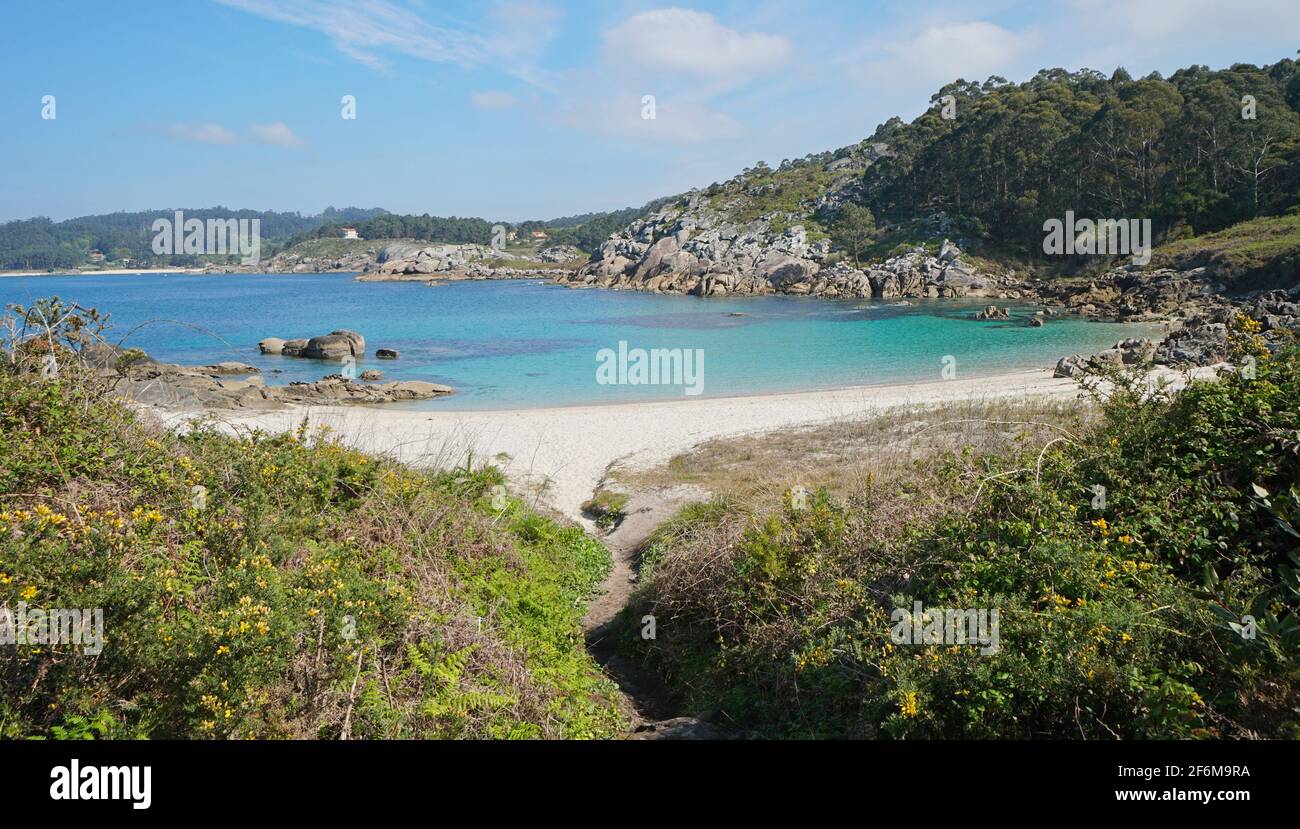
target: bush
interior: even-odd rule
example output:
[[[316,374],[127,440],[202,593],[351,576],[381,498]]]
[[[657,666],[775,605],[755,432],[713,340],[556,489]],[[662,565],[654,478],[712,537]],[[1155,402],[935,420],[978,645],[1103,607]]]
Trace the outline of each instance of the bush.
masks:
[[[0,604],[7,608],[102,608],[104,641],[101,653],[77,645],[17,644],[0,664],[0,737],[227,738],[608,737],[625,728],[614,689],[585,651],[579,624],[585,601],[610,565],[605,549],[576,529],[561,527],[512,499],[494,509],[491,494],[503,477],[491,467],[431,475],[345,448],[322,435],[249,433],[236,438],[202,427],[182,436],[149,425],[106,395],[96,379],[70,364],[53,379],[11,368],[0,373]]]
[[[1300,353],[1293,348],[1260,362],[1255,379],[1232,374],[1191,385],[1180,393],[1151,393],[1137,381],[1121,383],[1102,404],[1102,419],[1083,434],[1068,433],[1019,457],[975,457],[979,480],[958,480],[972,458],[946,454],[926,460],[917,473],[949,475],[959,495],[945,514],[881,532],[896,521],[874,511],[879,492],[837,502],[823,492],[801,508],[754,515],[738,507],[697,513],[655,539],[653,561],[628,612],[629,623],[647,613],[659,620],[656,640],[627,637],[640,658],[659,669],[691,706],[766,736],[1008,738],[1300,737],[1299,589]],[[1000,646],[994,654],[963,644],[898,644],[890,637],[894,609],[910,610],[916,600],[930,608],[997,608]]]

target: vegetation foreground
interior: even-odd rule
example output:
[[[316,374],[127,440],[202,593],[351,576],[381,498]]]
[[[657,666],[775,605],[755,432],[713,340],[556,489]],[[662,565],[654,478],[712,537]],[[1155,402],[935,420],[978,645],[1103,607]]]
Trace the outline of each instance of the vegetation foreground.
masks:
[[[845,498],[826,491],[764,507],[750,494],[687,507],[652,538],[643,553],[640,587],[624,615],[629,655],[662,674],[688,707],[744,732],[767,737],[1021,738],[1300,738],[1300,393],[1300,352],[1293,347],[1259,361],[1254,377],[1231,373],[1172,394],[1120,377],[1093,420],[1075,430],[1047,425],[1027,447],[984,453],[970,447],[930,455],[885,479],[860,481]],[[894,644],[892,610],[912,610],[916,601],[926,608],[1000,609],[1000,646],[995,651],[964,644]],[[635,635],[648,616],[656,621],[653,639]]]
[[[726,497],[687,507],[645,544],[640,585],[621,621],[626,653],[660,674],[684,711],[700,713],[738,734],[765,737],[1096,738],[1300,738],[1300,349],[1262,350],[1250,325],[1240,324],[1237,343],[1257,356],[1254,369],[1192,384],[1175,395],[1118,373],[1094,417],[1033,427],[1019,445],[935,447],[878,479],[868,476],[772,508],[760,497]],[[0,608],[103,609],[103,650],[29,640],[7,646],[0,664],[0,738],[598,738],[625,735],[630,723],[619,693],[585,650],[580,623],[585,604],[610,567],[601,543],[508,497],[499,471],[472,466],[434,475],[348,449],[323,434],[228,434],[198,425],[182,436],[147,423],[112,396],[112,370],[89,371],[81,358],[96,338],[97,315],[51,302],[17,310],[0,367]],[[932,608],[994,608],[1001,614],[998,648],[893,642],[891,611],[919,603]]]
[[[0,737],[215,738],[599,738],[626,731],[615,688],[586,653],[579,624],[585,600],[611,566],[606,549],[579,529],[560,526],[505,495],[499,472],[483,467],[432,475],[344,448],[322,436],[249,434],[234,438],[203,427],[182,436],[154,427],[108,396],[102,380],[77,370],[73,350],[82,346],[81,318],[73,314],[56,333],[59,375],[44,379],[23,362],[48,350],[45,336],[26,341],[0,371],[0,604],[9,608],[103,608],[104,645],[99,655],[68,645],[18,644],[0,657]]]

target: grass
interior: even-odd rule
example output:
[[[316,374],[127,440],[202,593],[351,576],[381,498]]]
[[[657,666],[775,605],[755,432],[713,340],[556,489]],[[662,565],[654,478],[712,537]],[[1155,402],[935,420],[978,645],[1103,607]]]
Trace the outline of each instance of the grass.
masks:
[[[622,487],[650,488],[689,483],[724,497],[755,503],[779,504],[792,488],[823,489],[843,499],[871,482],[885,482],[915,474],[916,462],[939,452],[969,451],[983,453],[1013,451],[1061,428],[1078,428],[1097,413],[1089,406],[1043,398],[1026,400],[972,401],[921,407],[900,407],[864,418],[748,436],[712,440],[670,460],[665,466],[646,470],[615,469],[612,476]]]
[[[1292,349],[1263,360],[1257,378],[1227,375],[1174,393],[1150,390],[1135,378],[1116,377],[1116,390],[1077,417],[1069,412],[969,411],[947,440],[927,438],[921,426],[945,415],[900,413],[877,424],[846,424],[773,437],[747,450],[737,442],[714,442],[659,473],[714,486],[718,498],[686,508],[647,542],[637,591],[625,613],[629,657],[658,672],[686,712],[709,712],[719,723],[766,737],[999,738],[1295,738],[1300,735],[1300,419],[1300,351]],[[897,613],[916,602],[927,608],[994,609],[1000,613],[1000,646],[993,654],[949,641],[906,644],[892,636]],[[642,641],[632,631],[646,614],[657,619],[657,639]],[[812,490],[796,498],[794,479]]]
[[[346,448],[323,434],[226,434],[200,427],[182,436],[153,425],[107,395],[97,379],[78,370],[75,352],[83,334],[66,330],[54,336],[61,371],[49,379],[32,369],[48,341],[21,338],[0,366],[0,606],[103,609],[105,643],[97,655],[71,644],[18,643],[0,663],[0,738],[602,738],[622,735],[627,723],[616,690],[586,653],[579,623],[587,600],[611,566],[607,550],[576,527],[562,525],[505,494],[503,476],[490,466],[432,474]],[[43,306],[46,319],[79,319],[65,307]]]
[[[1218,232],[1176,241],[1159,247],[1153,254],[1152,266],[1183,269],[1210,266],[1220,273],[1229,276],[1239,276],[1263,270],[1293,274],[1300,265],[1300,212],[1289,215],[1263,218],[1238,223]]]
[[[597,526],[607,529],[616,525],[623,520],[629,497],[626,493],[600,488],[594,493],[593,497],[581,505],[581,510],[594,518]]]

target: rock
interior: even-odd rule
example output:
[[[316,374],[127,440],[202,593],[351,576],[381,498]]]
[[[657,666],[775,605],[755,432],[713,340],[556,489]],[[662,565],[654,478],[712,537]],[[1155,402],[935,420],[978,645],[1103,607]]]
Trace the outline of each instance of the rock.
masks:
[[[364,352],[364,340],[353,332],[344,331],[311,338],[301,351],[299,356],[310,359],[341,360],[348,357],[361,357]]]
[[[1077,354],[1061,358],[1056,365],[1054,372],[1054,376],[1060,378],[1073,378],[1082,376],[1086,374],[1088,369],[1088,359],[1081,354]]]
[[[1228,361],[1230,353],[1227,325],[1220,323],[1210,323],[1199,317],[1191,320],[1178,330],[1172,333],[1154,349],[1154,361],[1159,364],[1175,366],[1192,365],[1209,365]]]
[[[375,353],[376,359],[393,360],[398,359],[400,355],[399,350],[388,348],[378,348]]]
[[[1043,327],[1045,323],[1041,315],[1036,315],[1029,318],[1028,323],[1029,327]]]
[[[940,248],[937,258],[940,262],[948,263],[957,259],[961,254],[961,250],[954,244],[945,238]]]
[[[307,347],[308,341],[307,339],[298,338],[285,341],[281,350],[282,355],[295,357],[302,356],[302,351]]]
[[[1090,373],[1101,372],[1126,366],[1135,366],[1148,365],[1151,361],[1156,347],[1150,340],[1131,338],[1115,344],[1112,348],[1104,350],[1089,357],[1077,354],[1062,358],[1056,365],[1054,376],[1076,378]]]
[[[339,360],[353,356],[354,345],[350,338],[336,335],[326,335],[309,339],[306,346],[301,350],[300,357],[314,359]]]
[[[572,262],[582,258],[582,252],[577,248],[570,245],[557,245],[540,250],[537,258],[544,262],[559,263]]]
[[[983,310],[974,315],[975,320],[1009,320],[1011,315],[1004,309],[1000,309],[994,305],[989,305]]]
[[[734,735],[715,725],[692,717],[679,717],[668,720],[644,723],[637,727],[632,739],[643,740],[719,740],[732,739]]]
[[[383,379],[383,371],[371,369],[363,371],[359,376],[359,379],[365,381],[379,381]]]
[[[330,332],[330,336],[340,336],[348,338],[353,344],[353,356],[360,357],[364,355],[365,349],[365,340],[363,336],[355,332],[344,329],[341,329]]]
[[[226,361],[201,367],[197,370],[203,373],[214,376],[223,375],[241,375],[256,374],[260,373],[260,369],[247,364],[231,361]]]
[[[286,344],[285,340],[273,337],[269,337],[260,341],[258,345],[262,354],[272,354],[276,355],[281,354],[283,349]]]

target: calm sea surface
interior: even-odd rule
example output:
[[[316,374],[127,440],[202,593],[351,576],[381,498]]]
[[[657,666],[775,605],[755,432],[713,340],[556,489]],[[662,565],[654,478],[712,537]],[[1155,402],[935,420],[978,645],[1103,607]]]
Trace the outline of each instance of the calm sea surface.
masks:
[[[420,379],[454,386],[456,395],[417,405],[433,409],[492,409],[684,398],[683,387],[597,384],[598,351],[620,347],[704,350],[703,396],[710,397],[940,379],[945,356],[955,357],[958,377],[975,377],[1022,369],[1051,367],[1061,355],[1099,351],[1126,337],[1152,335],[1153,326],[1091,323],[1074,318],[1052,319],[1042,328],[1026,327],[1027,308],[1013,306],[1013,322],[975,322],[969,317],[987,301],[915,300],[904,306],[893,300],[836,300],[791,297],[701,298],[596,290],[573,290],[529,280],[461,282],[431,288],[422,283],[356,283],[350,275],[151,275],[0,278],[0,303],[23,303],[52,294],[111,314],[111,340],[142,348],[158,360],[188,364],[238,359],[264,369],[269,384],[316,379],[340,370],[336,364],[259,354],[256,343],[266,337],[308,337],[345,327],[365,336],[368,352],[357,369],[382,368],[386,379]],[[398,361],[374,360],[375,348],[395,348],[402,353]]]

